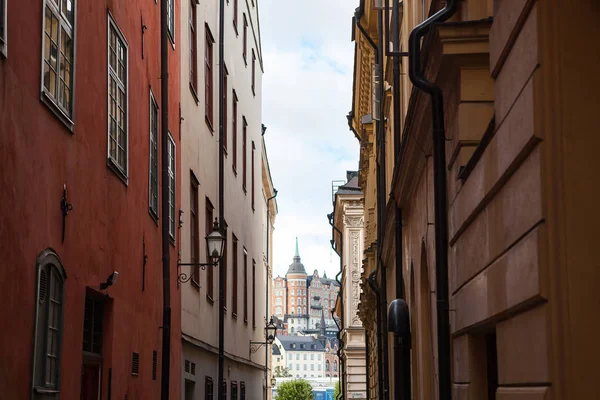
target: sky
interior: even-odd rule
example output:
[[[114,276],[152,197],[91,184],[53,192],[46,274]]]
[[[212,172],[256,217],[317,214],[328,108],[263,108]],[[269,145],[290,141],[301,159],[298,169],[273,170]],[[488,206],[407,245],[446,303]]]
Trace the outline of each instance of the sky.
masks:
[[[349,130],[346,117],[351,108],[354,44],[351,40],[351,19],[358,0],[261,0],[259,7],[264,68],[263,85],[263,120],[267,128],[265,139],[274,187],[278,190],[277,202],[279,211],[275,223],[273,250],[274,276],[284,275],[294,255],[295,240],[298,236],[300,256],[309,275],[316,269],[332,278],[339,270],[339,259],[330,246],[331,230],[326,215],[332,211],[332,181],[345,179],[347,170],[358,170],[359,143]]]

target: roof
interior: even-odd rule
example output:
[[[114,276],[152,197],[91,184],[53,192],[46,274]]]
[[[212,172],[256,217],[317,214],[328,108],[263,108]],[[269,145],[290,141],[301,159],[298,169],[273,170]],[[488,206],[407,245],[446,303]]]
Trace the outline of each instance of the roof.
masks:
[[[361,194],[362,191],[358,183],[358,171],[347,171],[347,183],[339,187],[336,194]]]
[[[274,344],[272,347],[272,355],[281,355],[281,352],[278,345]]]
[[[277,338],[286,351],[298,351],[319,352],[323,352],[324,348],[323,343],[311,336],[278,336]]]
[[[293,259],[293,263],[289,266],[286,276],[289,274],[294,274],[307,275],[304,265],[301,263],[301,259],[299,254],[298,245],[298,239],[296,236],[296,243],[295,254]]]

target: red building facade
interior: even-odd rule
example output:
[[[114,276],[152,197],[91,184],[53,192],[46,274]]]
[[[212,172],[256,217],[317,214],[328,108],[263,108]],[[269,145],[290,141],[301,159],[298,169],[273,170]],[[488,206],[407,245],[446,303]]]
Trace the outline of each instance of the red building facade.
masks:
[[[169,24],[173,45],[169,47],[169,142],[171,195],[168,218],[161,216],[160,71],[160,3],[152,1],[0,0],[0,8],[6,5],[0,38],[0,203],[5,208],[0,214],[0,283],[0,327],[0,397],[8,399],[159,399],[161,379],[162,274],[161,225],[168,222],[172,240],[170,247],[172,313],[170,398],[180,398],[181,323],[176,271],[178,234],[179,180],[179,51],[177,40],[178,1],[168,0],[173,24]]]

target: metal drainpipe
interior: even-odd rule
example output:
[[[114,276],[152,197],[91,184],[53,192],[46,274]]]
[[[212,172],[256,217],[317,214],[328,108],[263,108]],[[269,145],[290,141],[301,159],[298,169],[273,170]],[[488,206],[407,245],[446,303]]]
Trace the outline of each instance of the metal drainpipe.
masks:
[[[377,141],[377,147],[379,147],[379,161],[377,164],[377,172],[379,176],[377,211],[378,212],[377,241],[378,252],[377,255],[381,268],[381,286],[380,290],[381,302],[380,306],[382,311],[380,315],[381,323],[381,332],[383,348],[383,400],[389,399],[389,352],[387,326],[387,290],[387,270],[381,255],[383,250],[383,235],[387,206],[386,154],[385,121],[383,94],[384,96],[384,50],[378,52],[378,60],[380,76],[379,82],[380,100],[379,121],[377,121],[377,127],[379,138]],[[383,33],[383,10],[378,10],[378,41],[381,45],[385,40]]]
[[[368,330],[365,329],[365,347],[366,369],[366,400],[370,400],[370,362],[369,357],[370,359],[370,354],[369,337]]]
[[[218,178],[219,192],[219,221],[221,232],[225,234],[224,228],[224,129],[224,67],[224,22],[225,0],[220,0],[219,17],[219,174]],[[225,299],[224,276],[226,272],[224,263],[219,261],[219,300],[218,304],[219,320],[219,326],[218,330],[219,336],[218,375],[218,398],[221,399],[224,393],[224,344],[224,309]]]
[[[451,400],[451,391],[450,346],[448,276],[448,234],[447,195],[444,116],[442,89],[434,83],[427,80],[421,68],[421,38],[427,34],[433,24],[447,21],[455,12],[457,7],[456,0],[447,0],[444,8],[437,12],[413,29],[409,37],[409,75],[412,83],[419,89],[431,95],[432,107],[434,178],[435,245],[436,284],[438,341],[438,368],[439,400]]]
[[[162,339],[161,382],[161,400],[169,400],[170,384],[171,327],[170,268],[169,207],[169,177],[168,173],[169,163],[167,148],[168,148],[168,92],[169,88],[168,75],[168,4],[167,0],[161,0],[160,16],[161,31],[160,45],[161,53],[161,149],[162,183],[161,187],[162,215],[162,262],[163,284],[163,306]]]
[[[269,244],[270,222],[270,210],[269,205],[270,201],[274,199],[277,196],[278,192],[275,188],[274,190],[274,195],[268,198],[266,202],[267,206],[267,217],[266,226],[267,232],[266,255],[267,259],[266,278],[267,280],[265,290],[266,297],[265,298],[265,317],[268,322],[269,320],[269,313],[270,315],[269,306],[269,287],[273,281],[269,277],[269,271],[271,267],[269,260]],[[265,344],[265,400],[268,398],[268,386],[270,382],[268,380],[268,374],[269,346]],[[266,130],[265,127],[263,130],[263,137]]]
[[[381,399],[383,392],[383,380],[381,376],[382,370],[383,369],[381,356],[382,352],[382,339],[380,323],[381,319],[381,304],[380,293],[375,282],[375,276],[378,270],[376,269],[370,273],[367,279],[367,281],[371,289],[374,293],[376,297],[376,313],[377,347],[378,371],[378,383],[379,387],[378,392],[378,399]]]
[[[345,389],[345,379],[343,373],[343,361],[341,353],[344,343],[341,337],[341,328],[343,328],[345,314],[343,292],[343,286],[339,279],[339,275],[343,272],[343,232],[335,226],[333,222],[333,213],[327,215],[331,227],[340,235],[340,247],[342,250],[342,254],[336,250],[334,238],[330,241],[333,249],[340,258],[340,270],[336,276],[336,280],[340,286],[339,296],[341,300],[341,306],[342,314],[341,318],[342,326],[339,326],[333,317],[333,309],[332,312],[332,317],[338,328],[338,335],[337,335],[340,345],[338,349],[338,358],[340,362],[339,379],[340,377],[340,392],[338,400],[344,399]]]

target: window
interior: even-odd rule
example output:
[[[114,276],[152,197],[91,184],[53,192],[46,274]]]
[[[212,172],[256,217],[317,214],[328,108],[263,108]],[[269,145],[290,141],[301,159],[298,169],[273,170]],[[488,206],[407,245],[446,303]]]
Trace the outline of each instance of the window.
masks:
[[[251,77],[252,77],[251,83],[251,87],[253,95],[255,95],[255,85],[256,65],[256,58],[254,49],[252,49],[252,73]]]
[[[6,0],[0,0],[0,54],[2,54],[6,57],[7,53],[6,51],[7,49],[7,4]]]
[[[245,12],[243,15],[243,59],[246,66],[247,64],[247,32],[248,24]]]
[[[238,387],[237,382],[231,382],[231,391],[230,400],[238,400]]]
[[[241,382],[240,385],[240,400],[246,400],[246,393],[245,386],[245,382]]]
[[[321,354],[318,354],[318,360],[321,361]]]
[[[205,236],[212,232],[213,224],[213,212],[214,208],[212,204],[208,198],[206,198],[205,213]],[[207,270],[207,297],[211,303],[213,301],[214,287],[214,268],[209,267]],[[209,262],[208,251],[208,247],[206,250],[207,255],[206,262]]]
[[[152,217],[157,221],[159,217],[158,202],[158,120],[159,116],[158,111],[158,106],[152,93],[150,93],[150,138],[149,183],[149,211]]]
[[[233,90],[233,94],[232,117],[232,167],[234,172],[237,176],[237,118],[238,100],[235,89]]]
[[[175,241],[175,227],[176,223],[175,208],[175,194],[176,188],[175,184],[176,164],[175,160],[176,154],[176,150],[175,143],[172,136],[170,132],[168,134],[168,144],[167,148],[169,165],[168,163],[168,172],[169,180],[168,184],[169,194],[169,234],[172,241]]]
[[[73,99],[73,90],[74,22],[74,0],[64,0],[59,3],[53,0],[46,0],[44,8],[44,29],[43,60],[42,69],[43,74],[42,91],[44,100],[49,100],[48,104],[67,118],[62,118],[72,129]],[[0,31],[0,48],[5,52],[6,36],[6,7],[5,0],[1,0],[0,5],[2,11]]]
[[[227,126],[228,118],[228,71],[226,66],[224,66],[224,72],[223,83],[224,87],[223,92],[223,149],[227,155],[227,150],[228,124]]]
[[[252,324],[253,328],[256,328],[256,292],[257,287],[256,284],[256,264],[254,258],[252,261],[252,288],[253,292],[252,303]]]
[[[37,322],[34,343],[34,361],[33,384],[35,388],[57,391],[57,393],[43,398],[58,399],[60,387],[61,350],[63,327],[63,309],[64,283],[66,275],[58,258],[53,252],[46,250],[38,257],[37,266],[37,296],[35,317]]]
[[[237,27],[238,23],[238,0],[233,0],[233,24],[236,35],[238,35],[238,31]]]
[[[244,279],[244,322],[247,323],[248,321],[248,266],[247,251],[244,247],[243,252],[243,257]]]
[[[175,43],[175,39],[174,35],[175,29],[175,21],[174,12],[175,14],[174,5],[174,1],[176,0],[167,0],[167,16],[168,18],[167,25],[169,37],[172,43]]]
[[[237,296],[238,288],[238,240],[236,236],[232,234],[232,258],[233,256],[232,265],[232,312],[233,316],[237,317],[237,310],[238,300]]]
[[[303,370],[306,371],[307,369],[307,364],[304,364],[303,366]]]
[[[242,183],[244,193],[246,193],[247,173],[247,123],[245,117],[243,117],[243,127],[242,150],[242,160],[243,164],[242,169],[243,174]]]
[[[304,360],[307,360],[307,354],[304,354],[303,357]],[[302,349],[303,348],[306,346],[302,345]]]
[[[314,354],[311,354],[311,355],[310,359],[313,360],[314,360]],[[314,344],[313,347],[314,349]]]
[[[190,194],[190,263],[199,263],[200,261],[199,253],[200,247],[199,223],[198,214],[199,206],[198,187],[199,183],[194,174],[190,172],[191,175],[190,180],[191,181]],[[200,268],[197,266],[193,266],[192,277],[192,285],[197,288],[199,288],[200,278]]]
[[[190,0],[189,19],[189,57],[190,57],[189,61],[190,77],[189,75],[190,84],[190,88],[195,99],[197,102],[197,94],[198,90],[197,86],[198,82],[197,57],[197,33],[196,31],[197,19],[196,0]]]
[[[205,52],[204,56],[205,66],[205,118],[212,133],[213,130],[213,46],[214,40],[207,24],[206,26],[205,39]]]
[[[290,352],[288,355],[288,359],[291,360],[292,360],[292,355]]]
[[[281,298],[277,298],[276,301],[276,305],[282,305],[282,300]]]
[[[333,365],[333,371],[336,372],[337,372],[337,365],[338,367],[337,362],[337,360],[334,360]]]
[[[255,209],[255,144],[253,140],[252,143],[251,164],[251,205],[253,212]]]
[[[302,312],[301,307],[298,307],[297,310],[297,314],[302,314]]]
[[[213,400],[213,397],[214,387],[212,378],[207,376],[206,378],[205,376],[205,400]]]
[[[321,364],[317,364],[317,367],[318,371],[321,371]]]
[[[330,364],[329,360],[326,360],[325,363],[325,371],[329,371],[330,369]]]
[[[108,158],[111,165],[115,167],[117,171],[122,177],[127,178],[128,169],[128,147],[127,96],[128,88],[127,71],[128,67],[127,62],[127,45],[123,37],[112,19],[110,19],[109,36],[109,64],[108,68],[109,72],[108,76],[109,84],[109,135]]]

